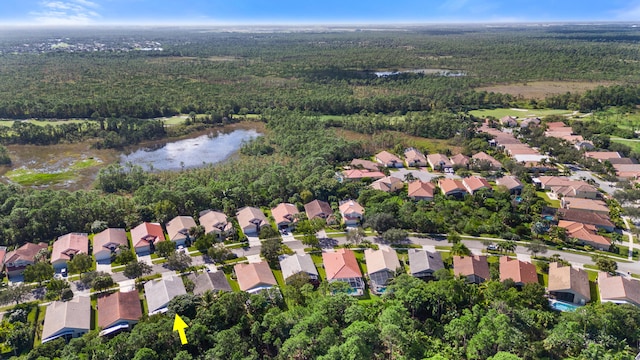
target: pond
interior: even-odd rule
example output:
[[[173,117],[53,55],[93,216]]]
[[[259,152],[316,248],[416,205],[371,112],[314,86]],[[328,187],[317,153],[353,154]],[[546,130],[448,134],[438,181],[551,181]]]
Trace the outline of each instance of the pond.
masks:
[[[230,132],[213,131],[208,134],[192,138],[161,144],[156,146],[140,148],[131,153],[120,155],[120,162],[125,163],[130,162],[141,167],[146,170],[151,171],[178,170],[222,162],[238,151],[244,143],[263,135],[252,129],[238,129]]]

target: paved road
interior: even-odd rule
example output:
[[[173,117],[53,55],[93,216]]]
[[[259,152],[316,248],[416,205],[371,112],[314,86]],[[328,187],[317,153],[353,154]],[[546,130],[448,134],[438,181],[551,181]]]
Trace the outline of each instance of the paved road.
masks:
[[[602,180],[594,176],[591,171],[580,170],[578,171],[573,171],[570,178],[576,180],[582,180],[582,179],[595,181],[594,182],[599,185],[596,185],[608,194],[612,196],[614,192],[618,190],[612,183]]]

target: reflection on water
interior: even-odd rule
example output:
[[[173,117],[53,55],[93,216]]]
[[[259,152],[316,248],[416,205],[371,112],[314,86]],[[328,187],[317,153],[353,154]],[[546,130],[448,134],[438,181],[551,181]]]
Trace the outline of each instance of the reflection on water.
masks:
[[[240,149],[243,143],[262,135],[254,130],[246,130],[242,129],[226,133],[214,132],[194,138],[146,147],[127,154],[121,155],[121,163],[129,162],[141,166],[146,170],[179,170],[185,168],[192,168],[223,161]]]

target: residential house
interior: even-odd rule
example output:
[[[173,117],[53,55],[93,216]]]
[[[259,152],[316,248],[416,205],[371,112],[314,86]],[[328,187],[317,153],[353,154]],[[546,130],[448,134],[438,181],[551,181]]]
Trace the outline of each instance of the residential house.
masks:
[[[500,122],[503,126],[508,127],[514,127],[518,126],[517,117],[511,116],[505,116],[500,119]]]
[[[608,215],[596,213],[586,210],[564,209],[558,209],[557,213],[559,219],[564,220],[594,225],[598,229],[603,229],[609,232],[613,232],[615,229],[615,225],[611,221]]]
[[[536,117],[534,118],[526,118],[521,121],[520,126],[521,128],[525,128],[535,126],[539,126],[541,122],[542,121],[538,118]]]
[[[403,167],[403,161],[398,157],[397,156],[386,151],[383,151],[375,155],[375,160],[379,163],[388,168],[399,168]]]
[[[234,266],[234,270],[240,290],[250,293],[257,293],[270,288],[277,286],[277,282],[267,262],[262,261],[257,263],[239,263]]]
[[[462,154],[458,154],[451,157],[450,160],[454,167],[467,168],[469,167],[471,160],[471,158]]]
[[[587,151],[595,149],[595,148],[594,144],[590,141],[586,140],[581,140],[583,141],[577,141],[574,145],[574,147],[578,150],[583,150]]]
[[[280,259],[280,267],[282,271],[283,278],[286,282],[290,277],[299,273],[306,273],[312,283],[317,284],[319,283],[319,274],[310,255],[305,253],[306,254],[296,254],[284,256]]]
[[[569,209],[583,210],[590,211],[604,215],[609,216],[609,209],[607,205],[604,201],[600,200],[587,199],[581,198],[571,198],[567,197],[561,199],[562,208]]]
[[[131,230],[131,238],[135,251],[138,256],[148,255],[155,250],[155,245],[160,242],[166,240],[162,227],[159,223],[154,223],[144,222]]]
[[[42,250],[48,250],[48,243],[41,242],[37,244],[33,243],[27,243],[16,249],[6,254],[4,264],[6,268],[7,275],[11,278],[15,276],[21,275],[26,267],[35,263],[35,256]]]
[[[504,281],[508,279],[512,279],[515,282],[516,286],[522,287],[528,283],[538,283],[538,278],[535,265],[531,263],[509,258],[508,256],[501,256],[499,265],[500,277],[500,281]]]
[[[405,159],[405,163],[407,167],[422,167],[427,166],[427,159],[423,153],[414,148],[407,148],[404,153]]]
[[[475,176],[471,176],[463,179],[462,181],[463,185],[468,192],[473,195],[477,192],[482,190],[486,190],[490,191],[493,189],[487,180],[481,177]]]
[[[382,178],[386,176],[385,174],[379,171],[375,171],[355,169],[348,170],[344,170],[339,176],[339,180],[342,181],[349,180],[353,181],[366,179],[370,179],[374,180]]]
[[[209,291],[217,292],[218,291],[231,292],[232,289],[226,276],[223,271],[218,271],[214,272],[205,272],[196,276],[194,281],[195,286],[193,292],[194,295],[202,295],[204,292]]]
[[[489,155],[484,152],[480,152],[473,155],[471,159],[471,163],[474,168],[478,168],[482,169],[486,168],[488,170],[498,170],[502,168],[502,164],[497,160],[493,157]]]
[[[558,223],[558,227],[566,229],[567,236],[576,240],[583,245],[588,245],[599,250],[608,250],[611,245],[611,241],[605,237],[597,234],[597,230],[594,225],[564,220],[560,220]]]
[[[67,301],[53,301],[47,307],[44,320],[41,342],[42,344],[61,337],[67,340],[79,337],[88,332],[89,332],[91,324],[91,302],[89,296],[80,296]]]
[[[379,250],[374,250],[369,248],[364,251],[366,266],[367,264],[367,272],[369,279],[370,290],[375,294],[383,294],[386,290],[386,288],[389,283],[395,276],[398,271],[402,270],[396,251],[389,247],[385,247],[381,246]]]
[[[386,192],[393,192],[401,190],[404,188],[404,184],[402,180],[396,177],[388,176],[381,179],[375,181],[369,186],[374,189]]]
[[[329,217],[333,215],[333,211],[331,207],[327,202],[319,200],[314,200],[304,205],[305,211],[308,219],[311,220],[315,218],[321,218],[326,220]]]
[[[0,271],[4,267],[5,259],[7,252],[7,247],[5,246],[0,246]]]
[[[466,277],[468,282],[479,284],[490,279],[490,274],[488,262],[486,256],[480,256],[475,255],[471,256],[453,256],[454,275],[458,276],[460,275]]]
[[[448,178],[444,178],[439,180],[438,185],[442,193],[446,196],[452,196],[458,198],[462,198],[467,192],[466,188],[462,181]]]
[[[129,245],[125,229],[121,228],[108,228],[94,236],[93,241],[93,253],[97,262],[109,262],[111,258],[112,254],[116,254],[120,253],[120,247],[128,247]]]
[[[136,324],[142,316],[142,310],[138,290],[134,290],[127,292],[118,292],[112,293],[98,297],[97,302],[98,322],[98,326],[101,330],[99,336],[110,335],[114,335],[123,330],[128,330]]]
[[[597,279],[600,299],[601,303],[609,302],[617,304],[630,304],[640,308],[640,281],[626,278],[622,276],[613,276],[606,272],[599,272]]]
[[[278,229],[288,229],[293,227],[298,220],[296,216],[300,213],[297,208],[294,204],[288,203],[279,203],[275,208],[271,209],[271,212],[276,224]]]
[[[570,197],[574,198],[597,199],[601,196],[597,188],[589,184],[585,183],[580,185],[556,186],[551,186],[551,193],[557,198]]]
[[[197,226],[193,217],[189,216],[177,216],[165,224],[170,241],[174,242],[176,246],[181,246],[179,245],[188,246],[191,241],[191,237],[189,233],[190,229]]]
[[[588,276],[585,270],[572,268],[571,266],[562,266],[554,262],[549,265],[548,290],[550,295],[561,301],[583,305],[590,301],[590,288]]]
[[[424,280],[429,280],[434,279],[434,273],[439,270],[444,268],[444,264],[440,252],[431,252],[419,249],[408,249],[408,257],[411,275]]]
[[[640,175],[640,164],[613,164],[613,166],[616,171],[617,176],[621,179],[637,179]]]
[[[322,255],[324,268],[326,273],[327,282],[341,281],[347,283],[351,289],[349,294],[359,296],[363,294],[365,286],[359,266],[354,253],[348,249],[342,248],[332,252],[323,252]]]
[[[353,159],[350,163],[351,168],[354,169],[362,169],[372,171],[379,171],[381,165],[375,162],[369,160],[357,159]]]
[[[51,263],[56,271],[66,268],[67,264],[75,255],[80,253],[89,254],[89,244],[88,235],[85,233],[69,233],[58,238],[53,245],[51,257]]]
[[[447,171],[453,168],[453,164],[451,162],[448,157],[442,154],[436,154],[431,154],[427,155],[427,161],[433,170]]]
[[[182,280],[180,276],[171,276],[149,281],[144,284],[145,295],[148,307],[148,315],[166,312],[168,303],[177,296],[186,294],[187,293]]]
[[[509,192],[513,195],[517,195],[521,193],[524,187],[522,183],[517,177],[508,175],[510,176],[504,176],[496,180],[497,185],[506,187]]]
[[[225,214],[218,211],[207,210],[200,212],[199,221],[200,225],[204,227],[205,234],[213,234],[219,238],[225,238],[230,235],[233,234],[234,230],[232,222],[230,222]]]
[[[432,201],[434,197],[435,187],[436,186],[429,182],[423,182],[419,180],[408,183],[408,197],[414,200],[418,201],[422,200],[427,201]]]
[[[358,225],[363,218],[364,208],[354,200],[346,200],[344,201],[340,201],[339,208],[342,218],[343,223],[347,225]]]
[[[239,225],[243,232],[247,235],[257,236],[261,229],[266,226],[271,226],[268,221],[266,217],[260,209],[253,207],[243,207],[236,213]]]
[[[617,152],[613,151],[595,151],[593,152],[585,152],[585,157],[590,158],[596,159],[600,162],[602,162],[613,159],[618,159],[623,157]]]

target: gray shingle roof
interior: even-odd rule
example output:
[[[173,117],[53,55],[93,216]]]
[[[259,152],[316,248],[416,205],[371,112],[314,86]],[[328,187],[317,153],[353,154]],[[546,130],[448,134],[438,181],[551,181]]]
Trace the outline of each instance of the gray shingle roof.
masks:
[[[177,296],[186,294],[186,290],[181,278],[177,276],[149,281],[144,286],[148,307],[148,311],[150,315],[163,310],[171,299]]]

